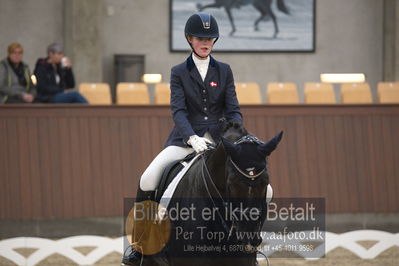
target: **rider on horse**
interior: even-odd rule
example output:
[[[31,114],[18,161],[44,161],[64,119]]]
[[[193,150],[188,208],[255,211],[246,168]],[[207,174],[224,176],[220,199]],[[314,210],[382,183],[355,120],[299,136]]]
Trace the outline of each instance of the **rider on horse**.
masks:
[[[215,60],[210,54],[214,45],[219,37],[218,23],[212,15],[204,13],[196,13],[187,20],[185,28],[185,37],[192,50],[186,61],[172,68],[170,85],[171,91],[171,107],[173,118],[175,124],[164,148],[149,165],[141,177],[136,199],[146,200],[153,200],[155,191],[166,166],[174,161],[182,159],[193,152],[200,153],[208,149],[208,144],[220,142],[224,124],[228,121],[235,121],[242,124],[242,118],[235,90],[233,74],[229,65]],[[132,239],[132,252],[123,258],[122,265],[139,265],[142,260],[142,249],[140,245],[141,235],[138,239]]]

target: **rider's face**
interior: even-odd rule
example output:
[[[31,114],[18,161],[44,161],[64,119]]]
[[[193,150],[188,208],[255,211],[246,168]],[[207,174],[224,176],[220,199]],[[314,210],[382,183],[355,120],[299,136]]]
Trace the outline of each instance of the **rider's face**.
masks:
[[[212,50],[215,39],[216,38],[203,38],[191,36],[189,36],[189,41],[191,44],[195,52],[202,57],[207,57],[210,53]]]

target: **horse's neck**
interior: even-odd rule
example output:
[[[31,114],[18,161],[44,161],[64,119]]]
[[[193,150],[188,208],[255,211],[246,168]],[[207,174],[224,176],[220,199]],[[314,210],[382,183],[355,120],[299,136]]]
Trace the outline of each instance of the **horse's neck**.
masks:
[[[218,189],[221,194],[223,195],[225,194],[226,184],[226,173],[225,169],[226,165],[225,166],[226,160],[226,156],[227,156],[223,147],[223,145],[219,144],[215,150],[209,157],[207,160],[207,166],[209,170],[211,177],[214,183]]]

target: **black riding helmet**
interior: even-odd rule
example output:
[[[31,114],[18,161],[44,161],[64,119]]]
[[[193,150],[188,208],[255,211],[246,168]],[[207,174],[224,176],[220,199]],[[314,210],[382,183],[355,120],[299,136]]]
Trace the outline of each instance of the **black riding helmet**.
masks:
[[[188,36],[193,36],[201,38],[217,38],[214,42],[215,44],[219,37],[219,31],[217,22],[215,18],[211,14],[199,12],[200,13],[193,14],[187,21],[185,27],[185,37],[191,48],[191,44],[188,40]]]

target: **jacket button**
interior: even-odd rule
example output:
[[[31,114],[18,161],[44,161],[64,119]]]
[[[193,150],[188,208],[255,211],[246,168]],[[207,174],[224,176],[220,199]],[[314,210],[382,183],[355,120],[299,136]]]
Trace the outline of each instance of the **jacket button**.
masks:
[[[203,90],[203,93],[206,93],[206,90]]]
[[[202,100],[205,102],[208,100],[204,99]]]
[[[206,116],[205,115],[204,120],[208,120],[208,117]]]
[[[206,111],[207,111],[207,107],[204,107],[203,110]]]

